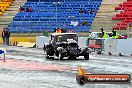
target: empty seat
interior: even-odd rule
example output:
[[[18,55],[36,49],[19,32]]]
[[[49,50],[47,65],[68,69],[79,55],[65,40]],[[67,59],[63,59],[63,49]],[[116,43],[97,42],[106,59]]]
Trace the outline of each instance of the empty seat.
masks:
[[[121,22],[117,23],[113,26],[113,28],[118,29],[127,29],[128,26],[126,25],[130,25],[128,24],[132,22],[132,14],[131,16],[132,12],[132,0],[128,0],[124,2],[120,4],[120,5],[115,7],[115,10],[124,10],[119,13],[121,14],[117,14],[111,18],[113,19],[111,20],[121,20]]]
[[[74,31],[79,32],[88,32],[95,16],[97,11],[98,10],[102,0],[84,0],[82,1],[78,0],[72,1],[74,0],[65,0],[65,3],[64,0],[59,0],[60,3],[52,2],[55,0],[26,0],[29,1],[25,3],[24,8],[31,7],[32,11],[31,13],[29,12],[18,12],[14,18],[12,23],[8,25],[10,29],[14,27],[13,31],[15,30],[23,32],[29,32],[27,31],[34,32],[42,32],[46,30],[47,31],[52,32],[54,28],[58,28],[59,27],[63,28],[65,23],[67,29],[68,29],[72,28]],[[70,25],[72,20],[79,23],[77,24],[79,25],[73,26]],[[89,25],[85,25],[83,27],[81,23],[85,21],[87,21]],[[79,13],[80,8],[81,9],[86,12],[84,13]],[[90,10],[94,11],[94,13],[89,13]],[[24,29],[22,28],[21,30],[21,27],[24,27]]]

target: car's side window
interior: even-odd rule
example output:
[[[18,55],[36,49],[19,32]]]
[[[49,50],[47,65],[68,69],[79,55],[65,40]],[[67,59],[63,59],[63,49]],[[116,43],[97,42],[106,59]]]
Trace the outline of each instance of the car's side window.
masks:
[[[53,36],[51,34],[51,40],[53,40]]]
[[[56,36],[51,36],[51,40],[54,41],[56,41]]]

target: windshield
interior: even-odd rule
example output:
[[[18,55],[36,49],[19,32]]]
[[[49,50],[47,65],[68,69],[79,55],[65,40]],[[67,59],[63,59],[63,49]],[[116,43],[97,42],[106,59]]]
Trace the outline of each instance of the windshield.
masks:
[[[54,40],[58,42],[67,42],[68,39],[72,39],[76,41],[77,43],[78,41],[78,36],[75,34],[66,34],[64,35],[60,35],[54,36]]]

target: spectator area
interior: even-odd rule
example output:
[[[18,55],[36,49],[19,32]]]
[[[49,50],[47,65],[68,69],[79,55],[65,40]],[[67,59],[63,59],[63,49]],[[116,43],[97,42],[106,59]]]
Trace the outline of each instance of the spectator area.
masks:
[[[115,7],[115,10],[120,10],[120,13],[119,13],[112,17],[112,20],[120,20],[120,22],[118,22],[112,27],[115,29],[120,30],[124,30],[128,29],[128,26],[132,26],[128,24],[132,24],[132,0],[127,0],[121,3],[120,4],[120,5]]]
[[[0,14],[1,16],[4,12],[11,4],[14,0],[0,0]]]
[[[25,33],[32,32],[30,33],[41,32],[46,32],[44,31],[52,32],[53,30],[54,29],[59,27],[62,28],[71,29],[75,32],[88,32],[90,28],[96,14],[100,6],[102,0],[82,0],[84,1],[76,0],[57,0],[57,3],[56,0],[27,0],[27,1],[23,7],[25,10],[28,6],[29,7],[32,9],[32,12],[18,12],[15,17],[14,17],[12,22],[8,25],[10,31],[16,33]]]
[[[112,31],[112,26],[120,20],[112,20],[112,17],[120,12],[118,11],[116,11],[115,8],[117,6],[121,3],[127,0],[102,0],[101,4],[99,8],[98,12],[97,12],[91,27],[90,30],[92,32],[100,32],[100,28],[103,28],[105,31],[110,32]]]

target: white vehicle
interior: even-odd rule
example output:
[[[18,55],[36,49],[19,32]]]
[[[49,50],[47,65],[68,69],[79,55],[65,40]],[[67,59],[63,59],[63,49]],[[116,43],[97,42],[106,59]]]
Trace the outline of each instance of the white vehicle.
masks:
[[[100,36],[101,32],[92,32],[89,34],[89,38],[100,38]],[[107,32],[107,36],[108,38],[111,37],[112,32]]]

